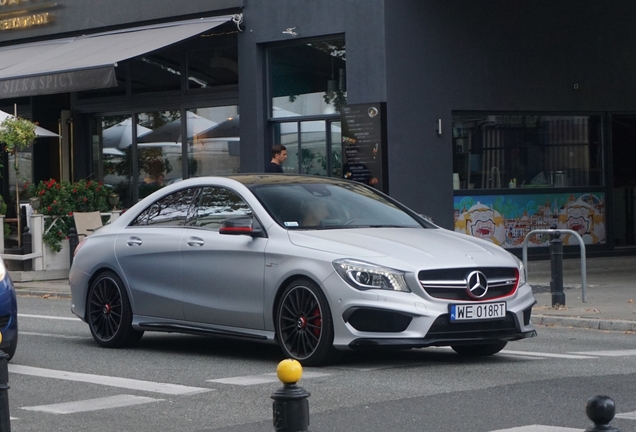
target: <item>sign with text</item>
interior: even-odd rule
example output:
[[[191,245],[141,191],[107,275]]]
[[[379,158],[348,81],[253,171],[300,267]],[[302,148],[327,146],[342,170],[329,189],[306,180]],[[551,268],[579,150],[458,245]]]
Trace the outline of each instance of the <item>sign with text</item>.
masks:
[[[5,30],[14,30],[30,28],[36,26],[40,26],[52,23],[55,17],[52,10],[58,6],[57,4],[48,0],[0,0],[0,31]]]
[[[388,194],[387,152],[386,139],[386,103],[376,103],[345,105],[341,109],[343,177],[372,186]]]

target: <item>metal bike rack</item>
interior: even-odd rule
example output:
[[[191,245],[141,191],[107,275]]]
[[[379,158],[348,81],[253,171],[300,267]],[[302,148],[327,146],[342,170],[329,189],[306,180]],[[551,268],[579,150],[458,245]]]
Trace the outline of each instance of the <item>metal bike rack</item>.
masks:
[[[575,231],[567,229],[537,229],[529,232],[524,239],[523,244],[522,252],[525,275],[527,280],[528,273],[527,268],[527,244],[530,236],[537,234],[554,234],[555,232],[572,234],[578,241],[580,246],[581,262],[582,297],[582,302],[586,304],[586,259],[585,244],[581,236]]]

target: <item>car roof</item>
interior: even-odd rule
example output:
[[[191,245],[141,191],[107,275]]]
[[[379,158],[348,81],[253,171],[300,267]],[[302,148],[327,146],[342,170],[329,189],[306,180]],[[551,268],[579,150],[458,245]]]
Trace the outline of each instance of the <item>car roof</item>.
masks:
[[[244,174],[230,175],[225,178],[227,178],[235,180],[247,186],[262,185],[285,184],[338,184],[349,183],[350,181],[342,179],[334,178],[323,176],[316,176],[297,174]]]

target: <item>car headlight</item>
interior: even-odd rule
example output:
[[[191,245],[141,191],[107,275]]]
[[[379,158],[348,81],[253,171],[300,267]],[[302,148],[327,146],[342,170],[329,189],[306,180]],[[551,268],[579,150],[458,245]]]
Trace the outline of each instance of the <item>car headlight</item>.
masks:
[[[0,281],[3,281],[5,278],[7,274],[7,272],[6,268],[2,259],[0,259]]]
[[[361,261],[346,259],[333,260],[333,265],[337,273],[348,283],[355,288],[361,290],[380,289],[407,292],[411,292],[408,287],[404,278],[404,273],[396,270]]]
[[[518,286],[520,286],[526,283],[527,282],[526,277],[526,272],[525,267],[522,261],[518,258],[515,255],[511,254],[517,263],[517,264],[519,271],[519,282]]]

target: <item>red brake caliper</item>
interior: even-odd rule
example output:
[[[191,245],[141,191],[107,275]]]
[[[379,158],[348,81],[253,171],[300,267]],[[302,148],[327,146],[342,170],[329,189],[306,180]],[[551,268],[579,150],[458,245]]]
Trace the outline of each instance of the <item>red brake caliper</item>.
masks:
[[[313,312],[312,314],[313,318],[312,319],[315,326],[312,330],[315,336],[318,337],[320,336],[322,322],[320,316],[320,311],[318,307],[316,307]]]

